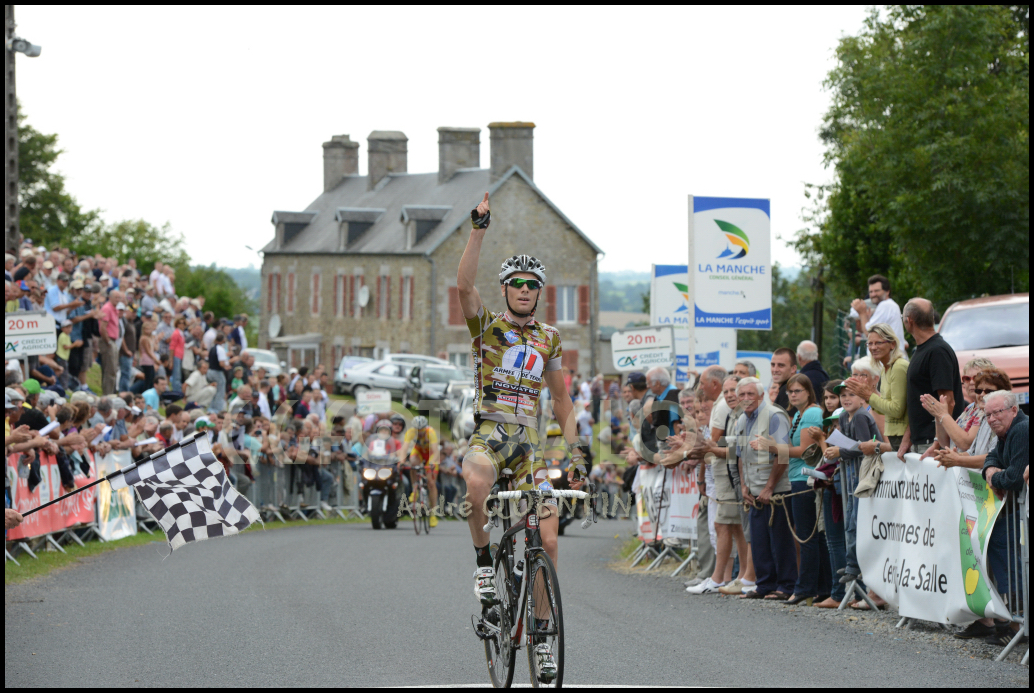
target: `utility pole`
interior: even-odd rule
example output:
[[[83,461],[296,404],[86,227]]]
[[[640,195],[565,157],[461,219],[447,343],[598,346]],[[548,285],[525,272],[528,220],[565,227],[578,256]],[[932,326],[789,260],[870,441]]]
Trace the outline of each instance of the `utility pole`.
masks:
[[[20,245],[18,193],[18,143],[17,120],[17,101],[15,81],[16,63],[14,51],[6,47],[13,40],[15,30],[14,5],[5,5],[5,83],[6,87],[5,116],[5,249],[16,251]]]
[[[9,250],[17,250],[22,241],[19,225],[19,204],[18,199],[19,185],[18,162],[18,106],[16,88],[16,53],[20,52],[29,57],[39,57],[41,48],[15,35],[14,5],[5,5],[5,82],[6,90],[5,113],[5,247]]]

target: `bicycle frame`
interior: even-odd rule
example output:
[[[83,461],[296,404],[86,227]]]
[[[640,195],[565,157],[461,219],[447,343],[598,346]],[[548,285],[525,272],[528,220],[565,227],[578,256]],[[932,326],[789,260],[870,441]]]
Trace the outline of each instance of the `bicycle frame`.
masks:
[[[489,496],[490,502],[498,503],[511,500],[519,502],[525,499],[528,503],[528,510],[520,520],[512,524],[509,516],[502,516],[503,532],[495,562],[497,576],[505,574],[506,578],[501,587],[512,592],[515,566],[517,562],[515,547],[518,533],[523,530],[525,534],[525,544],[523,554],[525,572],[521,580],[519,592],[515,596],[513,603],[515,613],[509,636],[513,648],[520,649],[530,641],[530,635],[524,627],[525,600],[534,600],[534,596],[527,593],[528,576],[536,554],[545,552],[541,542],[538,507],[545,498],[555,497],[553,493],[562,494],[562,497],[588,500],[586,507],[586,519],[583,523],[583,528],[596,521],[591,484],[588,492],[574,491],[545,492],[538,489],[523,491],[509,491],[513,477],[504,473]],[[536,632],[536,635],[557,635],[555,630]],[[500,515],[494,513],[489,521],[493,525],[500,519]],[[506,568],[500,574],[499,567],[506,560]]]

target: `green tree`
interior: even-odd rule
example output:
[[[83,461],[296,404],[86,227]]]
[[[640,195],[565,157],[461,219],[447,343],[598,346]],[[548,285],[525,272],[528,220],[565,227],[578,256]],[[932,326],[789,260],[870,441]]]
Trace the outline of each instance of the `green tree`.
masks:
[[[143,220],[126,220],[112,224],[100,226],[92,235],[74,240],[68,244],[82,255],[100,254],[106,257],[113,257],[120,263],[125,263],[132,259],[137,260],[137,268],[144,273],[148,273],[153,269],[155,262],[160,261],[180,269],[189,266],[189,257],[184,249],[184,240],[182,235],[173,233],[169,222],[159,228]]]
[[[826,147],[825,162],[836,170],[832,185],[807,189],[816,203],[808,218],[810,228],[799,233],[794,244],[810,264],[826,266],[826,280],[838,293],[855,294],[865,289],[867,277],[878,272],[891,278],[893,293],[901,300],[921,293],[942,310],[962,297],[1029,290],[1029,43],[1027,6],[943,6],[925,5],[873,10],[859,35],[842,39],[837,50],[838,63],[825,82],[833,98],[820,136]]]
[[[208,266],[174,266],[176,270],[176,292],[179,296],[205,296],[205,311],[210,310],[218,317],[229,317],[242,313],[247,313],[252,316],[257,315],[256,306],[246,293],[225,270],[212,265]],[[249,334],[249,341],[254,344],[253,335]],[[256,326],[253,318],[248,327]]]
[[[18,157],[20,224],[22,236],[49,247],[56,244],[64,246],[73,245],[76,240],[91,235],[100,225],[99,210],[83,210],[74,197],[65,190],[65,178],[52,169],[63,150],[57,148],[57,134],[42,134],[27,123],[24,114],[18,113]]]
[[[778,264],[772,266],[772,316],[773,330],[768,331],[756,330],[737,330],[737,349],[745,351],[771,351],[780,347],[796,348],[800,341],[811,338],[813,294],[811,287],[811,272],[806,269],[802,270],[793,281],[789,280]]]

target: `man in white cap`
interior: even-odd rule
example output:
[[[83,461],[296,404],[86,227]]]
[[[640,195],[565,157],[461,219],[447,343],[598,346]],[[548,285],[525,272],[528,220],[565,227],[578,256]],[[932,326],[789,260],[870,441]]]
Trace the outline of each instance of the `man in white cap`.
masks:
[[[63,323],[67,318],[68,310],[81,306],[82,302],[72,297],[68,292],[70,276],[61,271],[57,276],[55,283],[47,290],[44,302],[44,309],[59,323]]]

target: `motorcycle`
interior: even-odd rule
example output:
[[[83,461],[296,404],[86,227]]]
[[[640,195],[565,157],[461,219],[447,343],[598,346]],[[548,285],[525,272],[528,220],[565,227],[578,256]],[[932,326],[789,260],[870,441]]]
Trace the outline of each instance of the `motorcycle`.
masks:
[[[397,527],[399,502],[399,473],[396,456],[390,454],[378,456],[372,448],[369,455],[361,459],[362,469],[359,482],[363,508],[370,518],[374,529],[388,528],[393,529]]]

